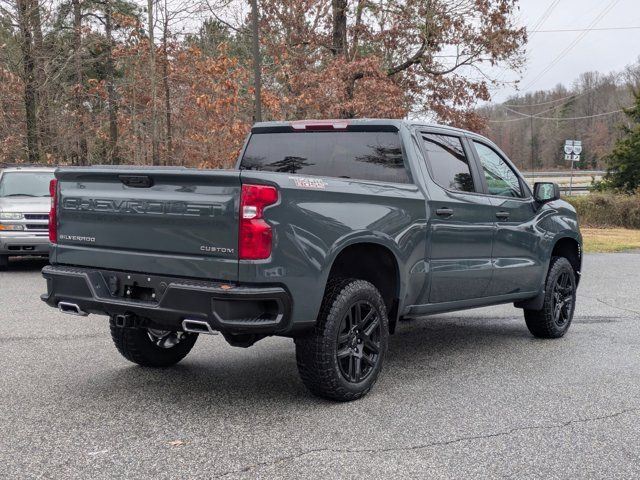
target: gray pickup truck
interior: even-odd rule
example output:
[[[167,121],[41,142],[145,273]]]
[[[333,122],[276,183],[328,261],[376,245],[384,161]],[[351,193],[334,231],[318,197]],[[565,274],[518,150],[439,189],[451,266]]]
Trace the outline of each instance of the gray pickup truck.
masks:
[[[0,268],[7,267],[9,256],[18,256],[47,255],[49,251],[48,225],[51,201],[49,187],[50,182],[54,177],[54,168],[21,166],[6,166],[0,165]]]
[[[144,366],[167,367],[187,356],[199,334],[221,334],[232,346],[247,347],[269,335],[294,338],[298,368],[304,384],[316,395],[343,401],[359,398],[370,390],[382,369],[389,338],[400,319],[503,303],[523,308],[526,324],[533,335],[544,338],[562,337],[572,321],[581,266],[581,238],[574,208],[560,199],[557,184],[537,183],[532,193],[520,174],[495,144],[481,136],[459,129],[392,120],[263,122],[253,126],[234,171],[131,167],[58,168],[53,185],[50,265],[43,269],[48,291],[41,297],[47,304],[71,315],[108,314],[113,341],[124,358]]]

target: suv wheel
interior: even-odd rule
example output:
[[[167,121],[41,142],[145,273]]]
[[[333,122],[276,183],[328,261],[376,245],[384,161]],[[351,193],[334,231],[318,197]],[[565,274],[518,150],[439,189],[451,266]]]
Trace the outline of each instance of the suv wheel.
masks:
[[[111,336],[118,351],[129,361],[148,367],[166,367],[174,365],[183,359],[191,350],[197,340],[198,334],[178,331],[169,331],[141,328],[128,328],[117,326],[113,317],[110,320]]]
[[[573,267],[565,257],[552,257],[545,285],[545,295],[542,310],[524,310],[525,321],[530,332],[535,336],[541,338],[561,338],[569,328],[574,314],[576,294],[576,281]]]
[[[361,280],[341,280],[330,280],[327,287],[316,326],[310,334],[296,338],[296,355],[298,368],[303,382],[312,393],[325,398],[342,401],[355,400],[365,395],[375,383],[382,367],[388,344],[388,320],[385,304],[379,292],[371,283]]]

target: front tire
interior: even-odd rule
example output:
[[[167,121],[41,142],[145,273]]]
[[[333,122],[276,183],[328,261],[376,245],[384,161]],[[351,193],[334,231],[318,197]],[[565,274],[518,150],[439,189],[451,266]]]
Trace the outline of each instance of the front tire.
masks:
[[[305,336],[296,338],[296,359],[301,378],[306,387],[314,394],[324,398],[341,401],[351,401],[366,395],[375,383],[381,370],[388,345],[389,328],[386,307],[378,290],[370,283],[363,280],[343,279],[330,280],[327,287],[316,325],[311,333]]]
[[[571,324],[575,308],[576,290],[576,282],[575,273],[570,262],[565,257],[552,257],[545,285],[545,295],[542,309],[538,310],[525,309],[524,314],[526,323],[530,333],[539,338],[560,338],[567,332]]]
[[[198,334],[183,332],[175,332],[141,328],[127,328],[116,325],[115,318],[111,316],[110,323],[111,335],[114,343],[120,354],[128,360],[142,366],[160,368],[175,365],[189,353],[197,340]]]

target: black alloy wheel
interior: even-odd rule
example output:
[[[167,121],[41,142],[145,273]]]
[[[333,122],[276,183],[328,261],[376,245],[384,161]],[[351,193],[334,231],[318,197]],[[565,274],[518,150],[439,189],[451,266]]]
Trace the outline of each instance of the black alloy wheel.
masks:
[[[575,287],[573,278],[569,273],[565,271],[558,276],[553,292],[553,319],[555,323],[559,328],[563,328],[571,319],[573,308],[575,292]]]
[[[544,288],[544,298],[540,310],[524,309],[524,315],[527,327],[532,334],[539,338],[559,338],[565,335],[571,325],[576,303],[577,279],[575,269],[566,257],[552,257]]]
[[[358,383],[366,379],[374,370],[380,357],[381,325],[379,315],[375,307],[367,301],[357,301],[352,305],[342,320],[338,337],[337,359],[341,374],[348,381],[352,383]]]

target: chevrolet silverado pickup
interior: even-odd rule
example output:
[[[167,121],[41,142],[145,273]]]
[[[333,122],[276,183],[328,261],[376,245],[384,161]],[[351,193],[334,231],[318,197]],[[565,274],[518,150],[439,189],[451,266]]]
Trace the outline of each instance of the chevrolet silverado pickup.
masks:
[[[50,182],[54,177],[54,168],[19,166],[8,167],[4,168],[0,165],[0,268],[7,267],[9,256],[18,256],[47,255],[49,251],[48,226],[51,201],[49,187]]]
[[[247,347],[270,335],[294,338],[298,370],[305,385],[316,395],[342,401],[357,399],[370,391],[383,366],[389,338],[400,319],[505,303],[522,308],[528,330],[538,338],[559,338],[567,332],[572,320],[581,268],[582,242],[574,209],[561,198],[556,184],[536,183],[532,192],[517,169],[493,142],[474,133],[448,127],[393,120],[330,120],[257,123],[247,138],[234,171],[157,167],[59,167],[51,184],[50,265],[43,269],[48,291],[41,297],[47,304],[72,315],[100,314],[108,316],[114,345],[126,359],[147,367],[167,367],[180,361],[189,353],[200,334],[221,334],[232,346]]]

